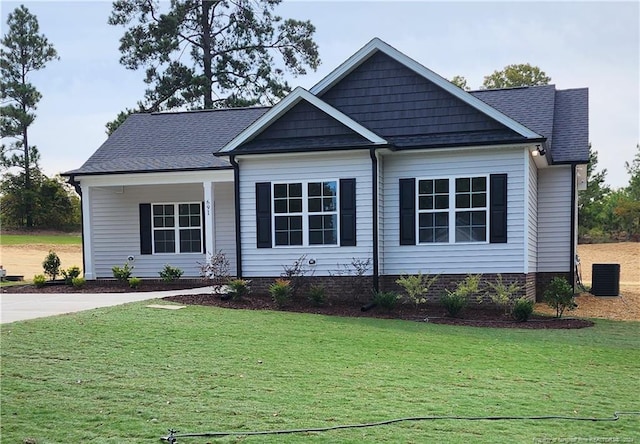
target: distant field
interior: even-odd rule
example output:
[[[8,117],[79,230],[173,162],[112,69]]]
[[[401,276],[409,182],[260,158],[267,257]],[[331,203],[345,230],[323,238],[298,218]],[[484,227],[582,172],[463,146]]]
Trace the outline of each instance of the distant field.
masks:
[[[80,245],[82,241],[80,234],[47,234],[49,235],[41,234],[35,235],[13,234],[2,234],[0,237],[0,245],[4,246],[15,245]]]

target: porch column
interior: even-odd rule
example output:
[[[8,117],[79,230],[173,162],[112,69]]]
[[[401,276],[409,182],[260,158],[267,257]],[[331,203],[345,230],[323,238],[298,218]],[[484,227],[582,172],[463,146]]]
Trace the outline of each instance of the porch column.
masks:
[[[214,182],[203,182],[204,192],[204,228],[206,255],[215,255],[215,216],[214,193]]]
[[[82,237],[84,278],[88,280],[92,280],[96,278],[93,268],[91,230],[91,222],[92,218],[90,206],[91,195],[91,188],[87,186],[81,186],[82,193],[81,198],[82,224]]]

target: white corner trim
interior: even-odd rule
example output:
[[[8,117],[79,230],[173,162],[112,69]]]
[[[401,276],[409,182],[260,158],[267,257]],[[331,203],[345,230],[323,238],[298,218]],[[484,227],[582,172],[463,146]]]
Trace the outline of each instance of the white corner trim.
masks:
[[[387,144],[387,141],[341,112],[321,100],[302,87],[297,87],[286,97],[268,111],[252,124],[244,130],[219,151],[219,153],[230,152],[242,144],[250,140],[300,102],[300,101],[305,100],[317,108],[365,138],[375,144]]]
[[[543,137],[467,92],[454,85],[442,77],[394,48],[378,38],[374,38],[362,48],[309,90],[313,95],[321,95],[373,55],[376,51],[380,51],[427,79],[464,102],[523,136],[527,138],[539,138]]]

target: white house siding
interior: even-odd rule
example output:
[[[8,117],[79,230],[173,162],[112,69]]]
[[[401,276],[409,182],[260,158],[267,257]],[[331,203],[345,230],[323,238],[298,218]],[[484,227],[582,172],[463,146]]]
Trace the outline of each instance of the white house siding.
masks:
[[[236,275],[236,250],[235,219],[234,186],[232,182],[215,183],[214,193],[215,239],[215,249],[224,253],[230,264],[230,271],[232,275]]]
[[[372,223],[371,160],[368,149],[355,152],[294,155],[249,156],[239,159],[240,169],[240,207],[242,246],[242,264],[244,277],[265,277],[280,276],[283,271],[283,266],[291,266],[295,260],[304,255],[309,259],[315,259],[316,265],[312,268],[314,276],[326,276],[339,268],[338,264],[350,264],[353,258],[365,259],[372,258]],[[340,179],[343,178],[356,178],[356,195],[357,245],[352,247],[326,246],[256,248],[256,216],[255,183],[262,182],[296,181]]]
[[[142,278],[159,278],[159,272],[166,263],[184,270],[184,277],[194,277],[199,276],[198,264],[205,260],[204,254],[164,254],[140,255],[139,203],[165,203],[198,202],[203,200],[203,183],[188,184],[131,186],[117,187],[91,187],[90,218],[92,235],[91,239],[94,276],[98,278],[112,278],[111,268],[115,265],[122,266],[130,255],[135,258],[133,275]],[[235,247],[229,248],[229,241],[233,246],[234,236],[234,223],[232,186],[219,183],[215,185],[216,217],[216,248],[224,251],[231,263],[235,264]]]
[[[571,180],[571,166],[553,166],[538,171],[538,256],[537,272],[570,272],[571,218],[571,191],[572,187]]]
[[[536,272],[537,262],[538,228],[538,182],[537,178],[538,171],[534,161],[528,151],[526,153],[529,168],[528,201],[528,243],[527,247],[528,263],[528,273],[532,273]]]
[[[385,156],[384,221],[384,274],[393,275],[416,272],[453,274],[464,273],[523,273],[525,260],[524,197],[525,175],[525,159],[522,148],[499,149],[486,147],[473,150],[458,150],[434,152],[425,151],[410,153],[395,153]],[[399,245],[399,178],[412,178],[467,177],[477,175],[500,174],[508,174],[508,243],[492,244],[487,243]]]

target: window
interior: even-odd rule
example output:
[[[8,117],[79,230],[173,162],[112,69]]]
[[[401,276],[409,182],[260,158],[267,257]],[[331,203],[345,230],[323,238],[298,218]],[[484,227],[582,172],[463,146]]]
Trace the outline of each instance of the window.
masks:
[[[338,240],[338,192],[337,181],[325,181],[321,182],[274,183],[273,188],[274,240],[276,246],[311,245],[336,245]]]
[[[449,179],[428,179],[418,180],[417,198],[418,237],[419,243],[487,242],[487,176]]]
[[[202,226],[201,203],[184,203],[172,204],[152,204],[152,219],[153,253],[202,253]]]

